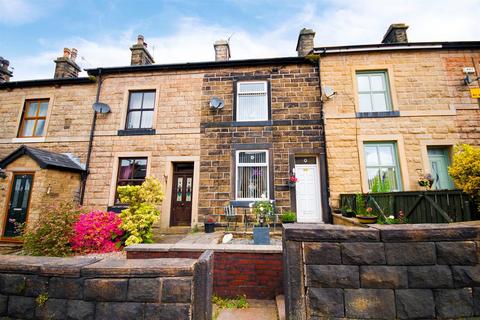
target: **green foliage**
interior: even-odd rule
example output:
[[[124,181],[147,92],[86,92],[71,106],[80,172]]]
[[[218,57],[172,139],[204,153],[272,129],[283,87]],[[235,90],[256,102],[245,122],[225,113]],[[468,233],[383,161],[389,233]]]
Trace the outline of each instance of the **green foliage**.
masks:
[[[265,200],[256,201],[253,205],[252,208],[257,220],[257,223],[261,224],[262,221],[267,224],[273,220],[274,216],[274,211],[272,203],[270,200],[265,199]]]
[[[365,217],[372,216],[376,216],[376,214],[374,214],[372,208],[370,207],[366,207],[366,202],[365,198],[362,194],[358,193],[356,196],[355,201],[356,199],[356,216],[367,216]]]
[[[147,177],[144,183],[139,186],[122,186],[118,187],[118,191],[120,202],[128,205],[129,207],[123,210],[120,215],[122,222],[120,228],[126,232],[125,241],[126,246],[138,243],[152,243],[152,226],[159,218],[160,212],[157,208],[163,201],[163,194],[160,181],[151,177]]]
[[[241,309],[248,308],[249,306],[245,295],[232,299],[228,298],[224,298],[214,295],[212,297],[212,303],[216,305],[219,308],[224,309],[222,308],[227,308],[231,309],[234,308]]]
[[[449,168],[449,173],[453,180],[456,186],[474,198],[480,206],[480,147],[476,147],[465,144],[455,146],[452,164]]]
[[[36,301],[37,306],[41,307],[45,305],[49,298],[48,293],[42,293],[37,296]]]
[[[283,212],[281,216],[281,221],[284,223],[295,222],[296,220],[296,213],[290,210],[287,210]]]
[[[37,256],[67,256],[73,254],[70,241],[73,235],[73,225],[78,219],[81,212],[79,207],[72,203],[65,202],[47,209],[39,215],[39,219],[24,229],[23,236],[24,243],[23,248],[25,254]]]
[[[382,179],[378,176],[374,176],[376,177],[373,180],[371,189],[371,193],[384,193],[391,192],[392,190],[390,182],[388,179]]]

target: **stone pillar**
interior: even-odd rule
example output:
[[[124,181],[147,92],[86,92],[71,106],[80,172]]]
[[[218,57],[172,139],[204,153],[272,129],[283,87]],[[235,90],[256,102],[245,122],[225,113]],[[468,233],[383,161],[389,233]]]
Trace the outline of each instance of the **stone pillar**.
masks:
[[[0,57],[0,83],[7,82],[9,81],[12,76],[13,78],[13,74],[12,72],[8,70],[9,65],[9,61],[5,59],[2,57]]]
[[[298,37],[296,49],[297,52],[299,57],[302,57],[308,55],[314,48],[314,42],[315,32],[311,29],[309,29],[303,28],[300,32]]]
[[[230,49],[228,41],[224,40],[219,40],[214,43],[215,55],[215,61],[228,61],[231,57],[230,53]]]
[[[55,79],[62,78],[76,78],[81,70],[81,68],[76,64],[75,60],[77,56],[77,51],[75,48],[71,49],[67,48],[64,48],[63,56],[58,58],[54,61],[56,65],[54,77]]]
[[[386,44],[393,43],[408,43],[407,33],[406,30],[408,29],[408,25],[407,25],[403,23],[399,23],[395,24],[391,24],[388,29],[382,40],[382,43]]]
[[[144,42],[144,38],[143,35],[138,35],[137,39],[137,43],[135,44],[130,47],[131,53],[131,65],[147,65],[155,63],[153,58],[152,56],[147,49],[147,44],[148,43]]]

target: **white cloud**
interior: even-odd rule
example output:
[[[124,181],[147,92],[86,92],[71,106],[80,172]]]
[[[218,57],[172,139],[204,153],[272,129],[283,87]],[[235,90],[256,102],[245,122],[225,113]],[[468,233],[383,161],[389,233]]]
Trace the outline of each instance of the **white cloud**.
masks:
[[[213,42],[221,38],[226,38],[233,34],[231,41],[232,59],[245,59],[263,57],[294,56],[298,32],[303,27],[313,28],[316,32],[316,46],[367,43],[379,43],[388,26],[395,22],[404,22],[411,26],[408,31],[409,41],[435,41],[478,40],[477,14],[480,10],[480,0],[440,0],[434,1],[398,0],[394,2],[379,0],[350,1],[346,0],[324,0],[320,2],[310,1],[298,8],[302,9],[283,20],[274,29],[260,25],[255,32],[250,32],[245,28],[216,24],[193,17],[180,17],[172,35],[161,37],[145,33],[145,40],[154,56],[156,63],[206,61],[214,59]],[[14,80],[52,77],[54,70],[53,60],[61,54],[61,49],[65,46],[78,48],[79,57],[85,57],[89,64],[79,58],[78,63],[83,67],[128,65],[130,61],[130,46],[135,43],[137,30],[130,29],[124,32],[93,40],[85,37],[60,40],[53,44],[44,52],[32,58],[26,56],[13,59],[11,65],[16,67]],[[243,2],[237,2],[240,7]],[[6,1],[0,0],[0,4]]]
[[[34,22],[36,20],[40,17],[48,13],[50,13],[55,4],[52,0],[35,1],[27,0],[0,0],[0,24],[12,25],[15,26]]]

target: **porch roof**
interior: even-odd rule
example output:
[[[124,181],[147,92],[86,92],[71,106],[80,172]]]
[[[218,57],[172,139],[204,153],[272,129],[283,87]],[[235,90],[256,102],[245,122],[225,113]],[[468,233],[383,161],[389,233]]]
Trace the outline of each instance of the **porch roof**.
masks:
[[[11,163],[23,155],[27,155],[35,161],[37,162],[40,167],[44,169],[49,168],[66,171],[76,172],[80,172],[80,173],[85,171],[84,167],[79,163],[75,161],[72,157],[67,154],[57,153],[36,148],[30,147],[23,145],[0,161],[0,168],[4,168]]]

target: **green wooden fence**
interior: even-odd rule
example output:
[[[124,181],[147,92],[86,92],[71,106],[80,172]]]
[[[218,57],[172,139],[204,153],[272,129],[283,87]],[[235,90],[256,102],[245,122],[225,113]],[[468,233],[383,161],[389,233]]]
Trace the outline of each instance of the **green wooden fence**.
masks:
[[[396,218],[401,210],[407,218],[409,223],[443,223],[467,221],[480,219],[476,204],[471,198],[460,190],[442,190],[440,191],[418,191],[363,194],[367,203],[367,207],[372,207],[374,213],[387,216],[394,215]],[[349,208],[356,212],[356,194],[341,194],[340,199],[342,212]]]

